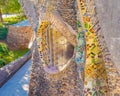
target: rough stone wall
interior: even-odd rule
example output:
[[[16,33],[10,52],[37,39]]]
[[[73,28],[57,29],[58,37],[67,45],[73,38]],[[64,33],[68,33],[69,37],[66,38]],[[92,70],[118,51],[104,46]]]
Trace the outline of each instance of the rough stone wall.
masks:
[[[117,35],[119,38],[119,32],[118,34],[119,28],[116,30],[117,22],[118,18],[119,18],[117,13],[119,10],[117,3],[119,4],[120,3],[119,1],[115,3],[112,3],[114,2],[110,0],[104,1],[95,0],[97,12],[97,16],[99,17],[98,19],[100,23],[95,25],[97,25],[98,28],[100,28],[100,30],[98,30],[97,34],[99,42],[100,45],[103,52],[104,58],[106,65],[107,72],[108,76],[109,95],[110,96],[119,96],[120,94],[120,82],[119,84],[120,78],[120,74],[117,72],[120,72],[119,69],[119,62],[117,62],[117,64],[115,59],[119,60],[119,58],[120,56],[118,55],[119,53],[119,49],[117,49],[117,46],[119,46],[119,43],[116,43],[120,41],[119,40],[113,43],[113,36],[115,40],[116,38],[117,40]],[[115,12],[116,14],[115,13],[114,15],[112,10],[114,10],[117,9],[117,12]],[[113,26],[110,25],[113,24]],[[111,59],[112,56],[112,61]],[[116,66],[113,65],[115,64]],[[100,26],[98,25],[100,24]],[[101,26],[101,28],[99,27]],[[117,5],[114,5],[115,4]],[[118,54],[117,53],[118,51]],[[115,53],[117,54],[114,54]]]
[[[66,69],[62,71],[57,74],[50,74],[45,71],[43,66],[43,62],[41,61],[39,52],[35,41],[34,49],[35,48],[33,53],[33,57],[32,61],[33,59],[32,71],[30,85],[30,89],[29,96],[80,96],[80,91],[77,85],[78,79],[78,75],[76,71],[77,67],[74,61],[73,61],[65,68]]]
[[[38,14],[36,14],[35,6],[36,7],[35,5],[34,7],[34,3],[38,4],[38,1],[40,0],[19,0],[21,4],[25,14],[29,20],[31,24],[33,29],[35,30],[33,31],[37,31],[38,23],[39,23],[39,19]],[[43,1],[44,0],[42,0],[42,1]],[[40,8],[39,9],[40,11]]]
[[[77,23],[76,22],[77,20],[75,6],[75,1],[77,0],[58,0],[57,10],[62,17],[65,22],[66,22],[73,27],[73,29],[77,31]]]
[[[74,61],[74,60],[61,72],[60,72],[57,74],[50,74],[48,73],[44,70],[42,62],[39,55],[40,55],[37,46],[37,44],[35,44],[33,56],[32,72],[31,74],[30,89],[29,96],[57,96],[55,95],[62,96],[80,96],[80,87],[78,84],[78,78],[77,67]],[[56,1],[57,1],[57,9],[54,10],[58,11],[61,16],[64,20],[66,22],[75,30],[77,30],[77,26],[76,21],[77,21],[75,9],[74,2],[75,4],[75,0],[52,0],[49,2],[56,4]],[[79,88],[77,87],[79,86]]]
[[[39,55],[40,55],[36,44],[35,47],[33,55],[33,61],[31,77],[30,87],[30,91],[29,95],[32,96],[56,96],[56,94],[60,96],[79,96],[80,94],[78,90],[79,89],[77,85],[78,81],[77,80],[78,76],[76,70],[77,66],[76,66],[75,62],[71,62],[71,64],[66,68],[64,73],[62,72],[59,73],[61,74],[56,74],[56,76],[49,74],[47,74],[43,68],[42,62]],[[74,8],[75,8],[74,6],[75,0],[36,0],[30,1],[26,0],[20,0],[22,4],[23,1],[24,5],[23,3],[22,5],[28,18],[31,20],[29,21],[33,21],[33,25],[35,28],[36,24],[34,21],[34,20],[38,19],[39,23],[40,24],[42,17],[40,12],[44,13],[44,10],[41,9],[43,9],[47,6],[45,5],[44,7],[44,4],[40,2],[46,2],[46,1],[51,3],[58,4],[56,9],[54,10],[58,11],[61,16],[64,20],[66,22],[73,27],[74,30],[77,30],[76,18],[76,14]],[[27,4],[27,2],[29,3],[31,2],[31,5],[34,6],[35,9],[30,8],[29,4]],[[34,10],[35,10],[33,14],[29,14]],[[33,18],[36,17],[35,19]],[[39,20],[38,18],[39,16]],[[30,19],[31,18],[33,19]]]
[[[94,0],[96,1],[95,4],[96,2],[96,7],[98,15],[101,28],[102,28],[103,34],[104,35],[107,46],[111,54],[112,59],[115,64],[117,69],[118,69],[118,70],[120,74],[120,58],[119,60],[120,56],[120,14],[119,16],[120,10],[120,1],[118,0]]]
[[[30,42],[34,40],[34,30],[33,32],[32,27],[28,26],[19,27],[9,26],[9,34],[8,32],[7,42],[10,48],[11,49],[15,49],[15,50],[28,48]]]
[[[119,12],[119,8],[117,8],[119,5],[119,0],[114,0],[116,1],[110,0],[96,0],[97,8],[98,15],[100,20],[100,24],[104,33],[105,38],[107,42],[108,47],[112,55],[115,59],[113,60],[118,62],[115,64],[119,64],[119,31],[119,22],[116,26],[117,21],[118,23],[119,21],[119,17],[117,17]],[[33,68],[32,70],[30,88],[30,95],[33,96],[55,96],[51,93],[49,95],[50,90],[52,89],[49,90],[49,84],[55,84],[55,81],[54,83],[50,83],[49,80],[45,81],[45,76],[44,78],[45,72],[41,66],[42,61],[41,63],[39,56],[38,51],[39,50],[35,49],[35,53],[33,55],[33,63],[34,61],[32,68]],[[76,29],[76,22],[73,23],[73,22],[75,19],[75,12],[73,3],[74,5],[74,0],[58,0],[58,6],[57,10],[60,14],[63,17],[64,21],[68,22],[74,29],[75,31]],[[53,93],[58,92],[60,86],[59,85],[58,87],[59,83],[56,83],[57,88],[58,86],[57,92],[55,89]],[[119,79],[115,79],[117,80],[112,80],[115,82],[109,83],[116,85],[113,83],[118,82],[119,82]],[[67,96],[77,96],[72,94],[68,95],[67,93]],[[113,74],[114,76],[112,77],[115,77],[115,74]],[[63,94],[59,96],[64,96]],[[114,14],[112,14],[113,12],[114,10]],[[46,0],[41,0],[43,1],[45,1]],[[114,46],[111,47],[111,45],[112,45]],[[114,87],[115,89],[115,86],[111,86]],[[61,89],[60,92],[62,92]],[[57,0],[52,0],[55,1]],[[117,70],[112,70],[115,71]],[[119,85],[117,88],[118,89]],[[39,6],[39,3],[38,4]],[[112,51],[111,49],[112,48]],[[116,50],[118,51],[115,51]],[[51,91],[52,92],[53,90]],[[53,95],[50,95],[51,94]]]
[[[37,32],[38,26],[39,24],[40,26],[42,19],[45,17],[46,13],[45,15],[46,11],[48,11],[49,9],[49,11],[53,9],[59,12],[60,16],[61,15],[65,22],[66,22],[70,25],[72,25],[73,29],[77,31],[76,18],[76,12],[74,4],[75,6],[75,1],[77,0],[20,0],[20,2],[23,8],[26,15],[30,21],[32,25],[33,29],[35,29]]]

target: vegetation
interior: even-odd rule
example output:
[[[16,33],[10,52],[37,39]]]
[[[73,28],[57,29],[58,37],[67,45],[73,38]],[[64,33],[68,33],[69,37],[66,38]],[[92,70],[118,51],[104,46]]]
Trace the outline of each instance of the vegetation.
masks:
[[[29,51],[29,49],[20,50],[12,51],[11,51],[5,43],[0,43],[0,68],[13,61],[19,58]]]
[[[19,0],[0,0],[0,40],[5,40],[7,37],[8,31],[8,27],[6,26],[17,23],[21,21],[26,20],[26,16],[24,15],[21,7],[18,1]],[[2,18],[3,13],[4,14],[18,14],[18,15],[14,17],[4,18]],[[17,13],[21,13],[19,14]]]
[[[26,19],[26,17],[23,13],[23,11],[21,5],[19,4],[19,0],[0,0],[0,40],[5,40],[7,38],[8,30],[8,25],[14,24],[24,20]],[[28,52],[29,49],[19,50],[13,51],[15,50],[10,50],[6,44],[4,43],[0,43],[0,68],[13,61],[24,55],[27,51]],[[3,13],[4,14],[18,14],[17,16],[13,17],[6,18],[2,18]]]
[[[3,19],[5,23],[5,25],[9,25],[18,23],[19,22],[27,19],[25,15],[21,15],[19,16],[18,16],[6,18]]]
[[[8,32],[8,28],[3,25],[2,24],[1,22],[0,25],[0,40],[5,40],[7,37]]]
[[[22,5],[20,5],[18,0],[0,0],[0,21],[3,22],[2,14],[13,14],[14,12],[14,14],[18,13],[22,13],[23,12],[21,6]]]
[[[21,21],[26,20],[26,16],[22,15],[23,16],[17,16],[8,18],[4,18],[4,20],[3,18],[4,24],[0,22],[0,40],[5,40],[7,37],[8,31],[8,27],[6,26],[10,25],[15,24]]]
[[[22,56],[26,54],[24,53],[26,53],[30,50],[28,49],[24,49],[20,50],[15,50],[11,51],[13,52],[16,59],[21,57]]]
[[[0,21],[0,28],[1,28],[5,27]]]

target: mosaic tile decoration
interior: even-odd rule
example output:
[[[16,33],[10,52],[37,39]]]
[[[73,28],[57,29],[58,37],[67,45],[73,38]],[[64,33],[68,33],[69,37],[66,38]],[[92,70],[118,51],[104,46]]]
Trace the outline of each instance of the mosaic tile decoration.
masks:
[[[77,19],[73,20],[69,19],[72,18],[77,18],[74,13],[75,9],[73,9],[74,5],[75,5],[74,0],[62,0],[57,0],[60,2],[58,3],[54,0],[48,0],[49,1],[49,5],[47,7],[47,0],[36,0],[37,1],[31,0],[33,1],[25,0],[20,0],[26,14],[32,25],[34,29],[38,34],[37,40],[38,46],[37,45],[35,46],[40,48],[34,50],[41,53],[40,54],[40,60],[36,60],[39,58],[35,57],[32,58],[34,58],[32,75],[31,80],[31,90],[34,90],[34,92],[30,91],[31,92],[31,96],[36,96],[35,94],[43,96],[56,96],[56,94],[59,96],[80,96],[78,95],[85,96],[119,96],[120,94],[120,77],[110,57],[110,54],[105,42],[104,37],[101,31],[101,29],[99,25],[99,19],[98,21],[95,5],[95,1],[93,0],[76,0],[79,2],[79,6],[81,6],[77,9],[81,12],[79,14],[80,18],[78,17],[78,21],[76,21]],[[58,28],[60,33],[62,28],[64,30],[62,34],[70,42],[76,47],[76,57],[75,59],[76,65],[73,61],[62,73],[55,75],[53,75],[47,74],[43,68],[43,60],[46,65],[50,63],[49,56],[48,52],[46,50],[50,49],[47,45],[47,34],[45,34],[47,30],[47,28],[50,24],[50,22],[44,22],[44,25],[42,21],[47,12],[51,14],[54,10],[59,11],[58,15],[54,14],[52,14],[51,22]],[[68,30],[64,28],[69,26],[65,23],[68,22],[69,25],[71,25],[76,31],[76,27],[75,22],[76,22],[78,29],[78,34],[75,36]],[[56,58],[57,57],[53,56],[53,60],[57,63]],[[78,86],[78,76],[79,78],[79,89]],[[77,43],[77,48],[76,45],[76,39],[78,40]],[[40,25],[41,25],[39,31],[38,32],[39,26]],[[44,73],[46,77],[44,77],[42,73]],[[36,85],[35,87],[34,81],[36,81]],[[57,52],[57,51],[53,54],[54,56]],[[56,4],[60,5],[56,7]],[[41,11],[44,14],[40,14]],[[37,65],[37,70],[35,70],[35,69]],[[37,53],[33,55],[36,56]],[[46,87],[43,85],[46,84]],[[41,55],[42,51],[43,55]],[[67,89],[69,90],[67,93]],[[42,90],[44,90],[43,94]],[[53,6],[50,5],[55,5]],[[64,9],[67,8],[66,10]],[[76,67],[77,64],[77,69]],[[42,86],[43,88],[40,87]]]
[[[30,96],[35,96],[37,94],[41,96],[73,96],[80,96],[80,88],[78,86],[78,78],[77,67],[74,61],[74,58],[70,58],[73,56],[70,53],[72,48],[67,47],[67,53],[70,56],[66,58],[71,59],[67,66],[61,72],[61,69],[58,73],[52,74],[51,74],[45,71],[44,68],[50,64],[49,60],[49,52],[47,52],[48,47],[47,40],[49,38],[45,38],[47,37],[47,35],[46,33],[51,30],[47,30],[49,26],[51,23],[47,21],[43,21],[38,32],[37,37],[37,41],[39,48],[39,49],[35,51],[39,52],[39,56],[36,57],[39,58],[38,62],[42,62],[41,61],[43,62],[38,64],[42,65],[39,67],[39,71],[40,81],[39,83],[41,87],[39,87],[39,91],[37,93],[36,91],[38,90],[31,91],[30,92]],[[55,53],[54,55],[57,57],[57,55],[61,54],[62,52],[61,53],[60,51],[63,46],[64,42],[62,41],[65,39],[61,38],[62,42],[61,41],[62,45],[61,46],[58,46],[57,50],[53,49]],[[54,43],[56,43],[58,38],[62,37],[62,36],[58,30],[54,30],[55,34],[54,33],[56,40],[55,38]],[[56,66],[62,66],[59,63],[63,60],[61,60],[57,62],[56,61],[54,62]],[[32,87],[32,85],[34,85],[33,79],[31,80],[33,80],[31,84],[31,89],[33,90]],[[55,59],[59,60],[60,59],[60,55],[59,58],[53,58],[55,61]],[[63,65],[65,65],[67,64],[64,60],[63,64],[64,63]],[[36,60],[36,58],[33,58],[33,60]],[[69,45],[69,42],[66,43]],[[66,52],[64,52],[62,53],[66,53]],[[65,51],[64,49],[63,51]],[[47,55],[48,57],[46,57]],[[35,62],[34,64],[36,64]],[[34,76],[36,76],[35,74]],[[39,78],[38,76],[37,78]],[[64,54],[63,55],[64,57]],[[47,62],[44,62],[45,61]],[[37,69],[38,71],[38,68]],[[45,79],[42,79],[43,78]],[[32,93],[33,92],[35,93]]]
[[[76,51],[75,56],[76,54],[75,59],[75,61],[77,65],[77,70],[79,74],[79,84],[81,91],[81,96],[83,96],[84,92],[84,72],[85,62],[86,58],[85,60],[86,48],[85,49],[86,45],[85,36],[85,31],[84,33],[81,23],[79,15],[80,16],[79,10],[77,15],[78,17],[77,25],[78,29],[78,36],[77,40],[78,38],[77,42]]]
[[[120,90],[119,86],[120,88],[119,82],[115,83],[114,81],[119,80],[120,78],[120,77],[117,72],[114,65],[113,64],[110,58],[110,54],[107,48],[105,43],[103,34],[102,33],[100,28],[99,23],[97,16],[95,7],[94,0],[78,0],[80,3],[80,7],[82,18],[84,23],[84,27],[86,32],[86,57],[85,74],[85,81],[84,85],[85,89],[85,96],[111,96],[120,95],[119,90]],[[116,76],[114,79],[113,76]]]
[[[40,53],[42,53],[41,56],[42,54],[42,58],[45,63],[45,65],[49,65],[64,66],[69,60],[71,58],[74,51],[74,49],[70,44],[67,39],[63,36],[62,35],[55,27],[55,26],[53,27],[49,21],[43,21],[38,32],[37,36],[37,40],[39,44],[38,43]],[[69,55],[67,49],[70,48],[69,51]],[[70,53],[71,52],[73,53]]]
[[[84,26],[85,29],[84,29],[86,33],[85,32],[86,36],[86,58],[85,71],[85,75],[84,79],[85,77],[84,86],[84,95],[87,96],[96,96],[98,94],[104,95],[105,96],[107,94],[106,89],[108,87],[107,84],[107,75],[105,67],[105,64],[103,58],[102,53],[99,46],[95,31],[92,27],[93,26],[90,20],[90,17],[86,16],[86,6],[82,4],[84,4],[85,3],[81,1],[81,5],[82,11],[81,9],[81,14],[83,18]]]

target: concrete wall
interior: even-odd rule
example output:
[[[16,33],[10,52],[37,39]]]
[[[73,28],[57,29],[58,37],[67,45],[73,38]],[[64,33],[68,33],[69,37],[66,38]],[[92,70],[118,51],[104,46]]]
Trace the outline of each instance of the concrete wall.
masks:
[[[97,11],[100,24],[101,27],[105,38],[105,40],[107,44],[107,46],[111,54],[112,59],[120,73],[120,14],[119,16],[120,12],[120,0],[95,0],[96,6]]]
[[[9,32],[7,38],[7,42],[10,49],[15,49],[15,50],[28,48],[31,41],[32,42],[34,39],[34,30],[33,32],[32,27],[28,26],[24,26],[20,27],[9,26]]]

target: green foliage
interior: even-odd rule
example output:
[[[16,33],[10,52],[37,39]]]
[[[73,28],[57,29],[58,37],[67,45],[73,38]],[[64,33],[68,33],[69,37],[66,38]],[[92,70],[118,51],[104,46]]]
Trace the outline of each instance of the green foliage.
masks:
[[[4,28],[5,27],[0,21],[0,28]]]
[[[10,14],[23,12],[20,4],[18,0],[0,0],[0,5],[2,9],[2,13],[5,14]]]
[[[15,55],[16,59],[22,56],[29,51],[29,49],[25,49],[23,50],[14,50],[12,51],[14,54]]]
[[[2,33],[1,33],[0,34],[1,38],[0,36],[0,40],[2,38],[3,40],[6,36],[6,32],[5,31],[7,31],[7,30],[3,28],[5,24],[6,25],[9,25],[14,24],[27,19],[25,15],[24,16],[22,8],[19,2],[19,0],[0,0],[0,20],[2,23],[0,23],[0,28],[3,27],[2,28],[4,29],[0,29],[0,31],[0,32],[2,31]],[[17,14],[17,16],[16,17],[2,18],[2,16],[1,18],[2,14]],[[3,33],[5,32],[5,34]],[[4,37],[3,35],[4,34]]]
[[[0,68],[13,61],[19,58],[29,51],[29,49],[19,50],[15,50],[13,51],[9,50],[8,46],[4,43],[0,43]]]
[[[4,43],[0,43],[0,53],[5,53],[5,54],[9,51],[8,46]]]
[[[14,17],[4,18],[4,23],[5,21],[7,26],[8,25],[14,24],[27,19],[25,15],[22,15]]]
[[[6,26],[17,23],[21,21],[26,20],[26,16],[23,15],[21,16],[12,17],[8,18],[4,18],[4,22],[7,22],[3,24],[1,22],[0,25],[0,40],[5,40],[7,37],[8,32],[8,28],[6,27],[4,26]]]
[[[87,22],[85,22],[85,25],[84,25],[86,29],[89,29],[89,23]]]
[[[7,37],[8,32],[8,28],[4,27],[0,27],[0,40],[5,40]]]
[[[82,27],[80,21],[77,21],[77,25],[78,27]]]
[[[2,59],[0,59],[0,68],[6,65],[6,61]]]
[[[4,66],[8,61],[6,59],[7,56],[10,56],[8,55],[10,50],[9,50],[7,45],[3,43],[0,43],[0,67]]]

